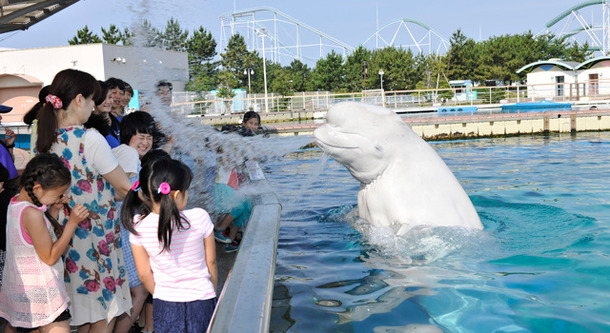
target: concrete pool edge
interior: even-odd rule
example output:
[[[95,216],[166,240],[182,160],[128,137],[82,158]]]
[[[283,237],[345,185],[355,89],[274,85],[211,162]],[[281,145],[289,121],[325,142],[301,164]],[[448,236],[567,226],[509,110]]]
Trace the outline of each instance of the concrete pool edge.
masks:
[[[276,253],[280,221],[281,205],[275,193],[269,191],[255,195],[252,213],[232,270],[222,290],[214,317],[207,332],[269,332],[270,316],[273,292]],[[261,180],[260,183],[266,183],[266,180]]]

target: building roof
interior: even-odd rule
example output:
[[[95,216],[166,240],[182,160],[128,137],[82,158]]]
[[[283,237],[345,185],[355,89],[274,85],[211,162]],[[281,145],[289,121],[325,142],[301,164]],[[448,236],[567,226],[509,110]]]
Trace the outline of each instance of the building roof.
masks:
[[[576,70],[582,69],[587,66],[590,65],[592,66],[598,62],[606,60],[610,60],[610,56],[601,56],[591,59],[590,59],[578,65],[575,69]]]
[[[4,33],[19,30],[26,30],[31,26],[43,20],[77,2],[79,0],[0,0],[0,33]]]
[[[538,62],[531,63],[523,67],[516,71],[516,73],[520,73],[525,70],[536,67],[546,65],[552,65],[564,68],[565,69],[571,70],[575,70],[576,68],[579,64],[578,62],[566,61],[559,59],[549,59],[551,60],[536,61]]]

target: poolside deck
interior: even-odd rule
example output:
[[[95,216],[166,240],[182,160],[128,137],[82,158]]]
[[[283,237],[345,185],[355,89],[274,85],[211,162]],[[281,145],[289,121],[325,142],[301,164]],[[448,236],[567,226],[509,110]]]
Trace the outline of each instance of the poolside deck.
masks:
[[[517,113],[476,113],[459,115],[439,116],[437,114],[423,115],[416,117],[403,117],[404,122],[408,124],[414,131],[427,140],[435,140],[490,137],[507,135],[511,135],[562,132],[599,131],[610,130],[610,109],[602,110],[575,110]],[[296,124],[265,124],[269,131],[281,135],[309,135],[319,126],[324,123],[310,123]]]

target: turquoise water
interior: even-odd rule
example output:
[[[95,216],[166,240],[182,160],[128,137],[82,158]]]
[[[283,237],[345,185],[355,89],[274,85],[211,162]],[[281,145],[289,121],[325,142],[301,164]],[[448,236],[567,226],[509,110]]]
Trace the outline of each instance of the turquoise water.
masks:
[[[400,332],[421,330],[431,332],[610,332],[610,153],[610,133],[580,133],[576,135],[533,136],[436,143],[431,143],[460,181],[472,199],[485,227],[482,232],[448,228],[419,229],[404,237],[397,237],[387,230],[373,228],[352,216],[359,185],[342,166],[331,160],[326,161],[321,150],[300,151],[271,162],[265,166],[269,181],[274,185],[283,205],[282,220],[279,238],[271,331],[300,332]]]

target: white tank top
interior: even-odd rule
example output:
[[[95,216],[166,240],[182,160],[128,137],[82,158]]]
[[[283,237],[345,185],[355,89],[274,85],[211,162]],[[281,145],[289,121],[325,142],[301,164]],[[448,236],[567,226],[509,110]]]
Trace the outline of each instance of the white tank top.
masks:
[[[28,207],[40,208],[26,201],[17,201],[13,198],[8,208],[7,215],[6,241],[7,245],[6,260],[4,269],[3,284],[0,290],[0,316],[8,320],[13,327],[31,328],[43,326],[52,322],[63,312],[67,309],[69,300],[63,279],[64,273],[64,264],[61,258],[52,266],[45,264],[38,256],[33,246],[26,241],[27,234],[23,231],[21,222],[24,209]],[[57,240],[51,225],[45,216],[46,224],[53,241]]]

